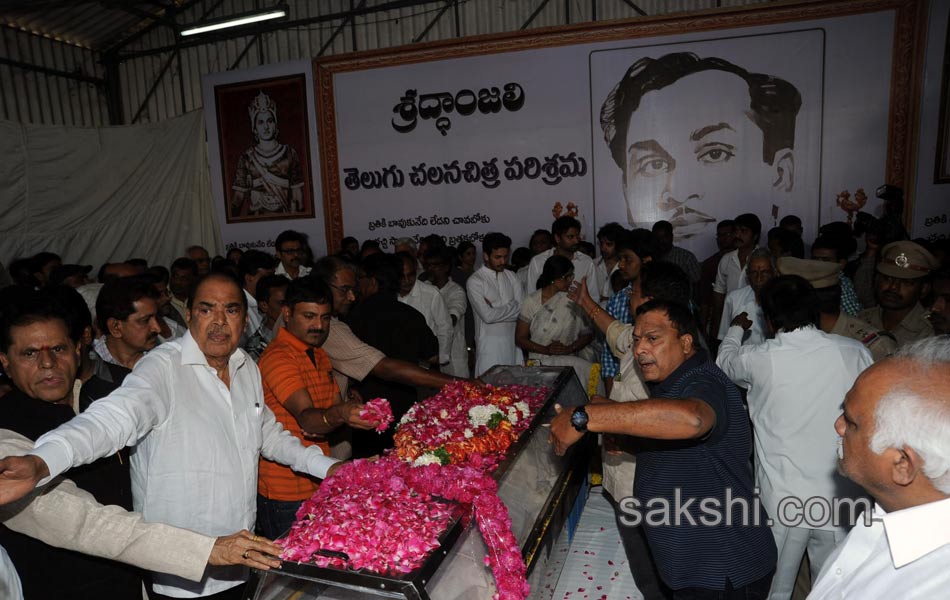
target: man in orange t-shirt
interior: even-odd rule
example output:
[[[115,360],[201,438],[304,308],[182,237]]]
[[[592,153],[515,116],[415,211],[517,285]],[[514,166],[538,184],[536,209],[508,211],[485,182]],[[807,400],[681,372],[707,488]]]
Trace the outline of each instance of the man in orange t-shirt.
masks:
[[[266,403],[282,426],[306,446],[318,444],[328,456],[329,448],[325,436],[343,424],[362,429],[370,429],[379,424],[361,419],[358,414],[364,405],[356,401],[343,403],[326,353],[321,348],[328,335],[332,310],[332,293],[322,281],[307,277],[292,281],[288,286],[282,311],[284,324],[261,356],[259,362]],[[261,457],[259,466],[257,531],[268,538],[274,539],[284,534],[292,524],[300,504],[314,493],[318,486],[318,480]]]

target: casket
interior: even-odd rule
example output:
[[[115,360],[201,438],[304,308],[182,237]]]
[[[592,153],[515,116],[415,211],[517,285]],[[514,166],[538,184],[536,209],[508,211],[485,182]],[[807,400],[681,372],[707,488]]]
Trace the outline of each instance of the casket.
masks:
[[[589,434],[563,457],[556,457],[549,442],[549,423],[555,414],[554,404],[571,407],[587,403],[586,390],[571,367],[536,367],[496,366],[480,378],[491,385],[515,384],[548,387],[550,391],[541,410],[536,414],[530,426],[510,448],[505,459],[493,474],[499,485],[499,496],[508,508],[514,534],[521,548],[532,590],[531,598],[550,600],[560,569],[556,556],[564,553],[573,526],[586,498],[588,469],[594,438]],[[491,598],[495,591],[491,570],[484,563],[486,548],[469,510],[459,507],[440,539],[440,547],[429,555],[423,565],[411,573],[396,577],[332,567],[320,567],[313,564],[284,561],[281,570],[254,571],[245,596],[247,600],[304,600],[321,599],[352,600],[371,597],[443,600],[483,600]]]

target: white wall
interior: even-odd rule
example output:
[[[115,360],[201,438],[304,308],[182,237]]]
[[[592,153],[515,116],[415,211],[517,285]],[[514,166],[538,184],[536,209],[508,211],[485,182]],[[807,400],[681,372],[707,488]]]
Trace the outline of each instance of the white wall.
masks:
[[[932,0],[928,22],[924,74],[921,99],[919,136],[913,218],[909,228],[913,237],[923,237],[931,240],[950,237],[950,183],[934,184],[934,178],[938,135],[941,82],[950,10],[950,0]],[[940,217],[941,222],[926,224],[935,217]]]

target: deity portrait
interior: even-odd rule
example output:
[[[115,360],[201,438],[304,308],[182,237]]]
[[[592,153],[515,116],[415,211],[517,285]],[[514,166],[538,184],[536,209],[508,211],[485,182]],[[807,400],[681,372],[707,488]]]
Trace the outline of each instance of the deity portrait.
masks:
[[[304,89],[300,87],[299,104],[295,103],[295,87],[286,85],[274,87],[274,80],[262,85],[258,82],[243,84],[223,97],[227,109],[243,112],[244,117],[237,119],[221,119],[222,105],[218,105],[219,121],[227,122],[228,132],[218,125],[222,143],[227,222],[298,218],[312,216],[313,212],[309,181],[309,156],[306,152],[307,128]],[[288,140],[282,134],[282,121],[292,135]],[[217,89],[219,102],[223,96]]]

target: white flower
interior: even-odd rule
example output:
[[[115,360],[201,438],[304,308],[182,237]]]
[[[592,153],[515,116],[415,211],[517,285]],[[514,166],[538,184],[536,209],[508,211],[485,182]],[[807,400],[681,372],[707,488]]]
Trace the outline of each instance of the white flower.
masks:
[[[527,403],[523,401],[519,401],[513,405],[521,412],[522,417],[527,418],[530,414],[530,409]]]
[[[489,404],[487,405],[477,405],[470,408],[468,414],[469,422],[475,427],[483,426],[488,424],[494,414],[503,414],[496,406]]]
[[[463,433],[464,437],[468,439],[472,438],[474,434],[473,433],[471,429],[465,429]]]
[[[440,459],[432,453],[427,452],[421,455],[413,462],[413,466],[425,466],[431,464],[441,464]]]
[[[444,409],[443,408],[440,412],[440,418],[445,419],[447,419],[449,416],[448,411]]]
[[[507,414],[508,419],[513,425],[517,423],[519,419],[518,415],[518,411],[513,407],[508,409]]]

